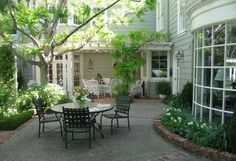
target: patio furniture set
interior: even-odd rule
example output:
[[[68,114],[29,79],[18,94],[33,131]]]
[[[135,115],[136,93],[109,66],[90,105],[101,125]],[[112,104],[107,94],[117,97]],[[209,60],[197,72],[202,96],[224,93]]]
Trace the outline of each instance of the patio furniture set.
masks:
[[[97,96],[99,99],[101,95],[102,96],[105,97],[107,93],[108,94],[109,94],[111,98],[112,96],[113,95],[111,94],[116,93],[115,90],[116,85],[119,84],[120,80],[116,79],[104,78],[102,78],[102,81],[100,81],[93,79],[92,80],[82,79],[83,87],[87,88],[89,89],[89,93],[92,93],[94,97],[95,96]],[[132,96],[136,95],[140,95],[142,99],[143,97],[143,80],[138,80],[131,86],[130,91],[130,92]]]
[[[74,133],[88,133],[89,148],[91,149],[91,129],[93,133],[93,138],[95,141],[95,131],[99,132],[104,139],[103,128],[103,119],[104,117],[111,120],[111,134],[113,134],[113,120],[116,119],[117,127],[119,127],[119,119],[127,119],[129,132],[130,130],[129,113],[131,101],[130,97],[122,96],[117,96],[117,101],[116,105],[109,103],[100,103],[90,102],[86,104],[86,107],[79,107],[79,104],[75,103],[69,103],[56,105],[50,108],[50,113],[45,113],[40,99],[36,100],[35,105],[37,112],[39,124],[38,131],[38,137],[40,137],[41,131],[41,124],[43,125],[42,130],[44,133],[44,128],[46,123],[57,122],[59,123],[60,127],[61,136],[65,142],[65,147],[67,148],[68,137],[68,133],[72,133],[72,141],[74,137]],[[112,109],[114,108],[114,113],[106,113]],[[100,123],[97,122],[97,118],[100,113]]]

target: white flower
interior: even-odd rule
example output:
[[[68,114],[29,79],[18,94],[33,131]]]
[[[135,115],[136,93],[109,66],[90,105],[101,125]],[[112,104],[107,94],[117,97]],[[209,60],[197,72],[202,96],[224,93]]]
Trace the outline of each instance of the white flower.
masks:
[[[189,122],[186,124],[190,125],[193,125],[193,121]]]
[[[180,121],[183,119],[180,117],[176,118]]]
[[[176,118],[175,120],[174,118],[174,122],[177,122]]]
[[[166,113],[167,116],[170,116],[172,114],[170,113]]]

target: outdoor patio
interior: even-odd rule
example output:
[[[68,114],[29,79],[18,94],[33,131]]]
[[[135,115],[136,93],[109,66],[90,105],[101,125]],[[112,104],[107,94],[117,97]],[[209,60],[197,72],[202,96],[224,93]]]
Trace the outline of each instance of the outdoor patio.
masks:
[[[0,144],[0,160],[3,161],[57,161],[64,160],[68,161],[72,160],[89,161],[161,161],[173,160],[178,161],[203,161],[208,160],[202,157],[197,156],[187,152],[182,149],[177,147],[166,141],[157,134],[153,128],[153,119],[162,113],[164,105],[159,100],[135,99],[133,104],[131,106],[130,116],[131,120],[131,130],[129,133],[127,128],[116,128],[113,135],[110,134],[110,128],[105,126],[103,130],[104,134],[104,139],[96,132],[96,140],[92,142],[92,146],[91,151],[88,147],[87,140],[79,140],[69,141],[67,150],[65,147],[64,142],[60,135],[59,129],[57,124],[50,124],[46,125],[46,133],[42,134],[40,138],[38,138],[38,121],[36,118],[26,123],[24,127],[18,131],[2,144]],[[126,126],[128,123],[120,121],[120,125]],[[109,125],[109,120],[104,120],[104,124]],[[80,135],[75,135],[75,139],[79,138]],[[69,140],[71,139],[69,134]],[[107,98],[106,102],[109,101]]]

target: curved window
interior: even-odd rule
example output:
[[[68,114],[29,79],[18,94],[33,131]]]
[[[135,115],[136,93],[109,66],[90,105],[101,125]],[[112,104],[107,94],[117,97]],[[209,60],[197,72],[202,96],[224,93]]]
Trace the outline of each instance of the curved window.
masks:
[[[225,22],[227,23],[216,24],[199,29],[194,32],[194,97],[194,101],[193,99],[195,117],[203,121],[222,123],[226,122],[232,117],[232,113],[236,110],[236,19],[235,21]]]

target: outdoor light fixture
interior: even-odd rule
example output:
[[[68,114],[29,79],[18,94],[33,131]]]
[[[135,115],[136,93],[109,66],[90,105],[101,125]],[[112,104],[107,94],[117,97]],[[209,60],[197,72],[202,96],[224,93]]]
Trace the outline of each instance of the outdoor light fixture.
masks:
[[[184,57],[184,53],[183,50],[180,50],[176,51],[175,55],[177,59],[180,59]]]
[[[88,70],[91,72],[93,69],[93,63],[90,57],[88,64]]]

